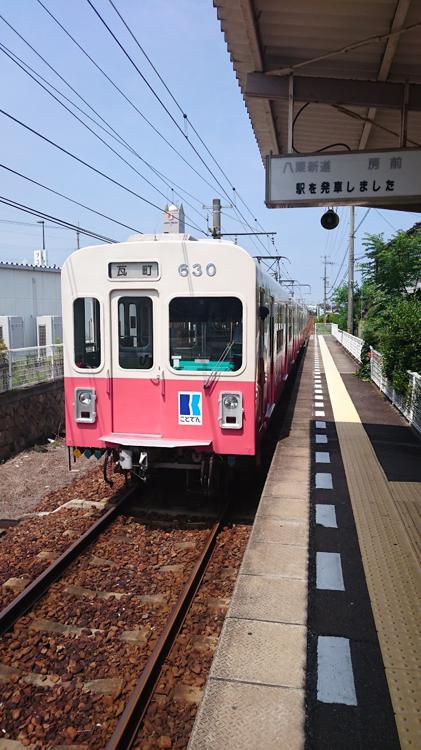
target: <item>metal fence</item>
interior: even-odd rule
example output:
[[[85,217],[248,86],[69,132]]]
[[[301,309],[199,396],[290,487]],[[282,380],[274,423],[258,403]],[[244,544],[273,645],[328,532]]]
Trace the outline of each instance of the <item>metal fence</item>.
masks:
[[[405,396],[396,392],[390,381],[384,376],[382,363],[383,358],[381,353],[370,347],[371,352],[370,363],[370,369],[371,379],[416,430],[421,433],[421,375],[414,372],[408,371],[408,392]]]
[[[408,371],[408,394],[405,396],[396,392],[393,386],[383,373],[383,358],[381,353],[370,347],[371,351],[370,362],[370,371],[371,379],[416,430],[421,433],[421,375],[414,372]],[[357,361],[361,362],[361,351],[364,341],[361,339],[339,329],[337,324],[331,324],[331,333]]]
[[[61,378],[63,377],[63,344],[58,344],[47,346],[5,350],[0,352],[0,392],[11,390]]]
[[[361,363],[361,352],[364,341],[360,338],[339,329],[337,324],[331,323],[331,333],[342,345],[357,361]]]

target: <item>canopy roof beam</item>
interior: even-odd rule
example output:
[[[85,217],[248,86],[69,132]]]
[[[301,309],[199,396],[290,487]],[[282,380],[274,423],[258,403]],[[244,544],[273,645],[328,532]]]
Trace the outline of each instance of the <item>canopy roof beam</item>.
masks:
[[[399,35],[394,35],[388,37],[383,56],[379,69],[377,77],[377,81],[386,81],[389,75],[399,40]],[[403,26],[412,0],[399,0],[395,12],[391,27],[391,33]],[[365,150],[368,140],[372,127],[372,123],[366,122],[363,128],[359,144],[359,150]],[[367,114],[368,120],[374,121],[376,116],[376,107],[370,107]]]
[[[294,101],[328,104],[343,104],[360,107],[373,107],[387,109],[402,109],[408,84],[392,82],[380,81],[294,76]],[[245,95],[251,98],[261,98],[269,100],[283,100],[288,101],[290,93],[289,77],[268,75],[254,72],[247,75]],[[410,83],[409,87],[407,108],[411,111],[421,111],[421,84]]]

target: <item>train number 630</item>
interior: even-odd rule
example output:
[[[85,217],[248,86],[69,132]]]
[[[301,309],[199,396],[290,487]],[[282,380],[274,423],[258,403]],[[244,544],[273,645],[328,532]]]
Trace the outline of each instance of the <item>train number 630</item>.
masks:
[[[188,264],[182,264],[178,267],[178,271],[179,275],[183,277],[187,277],[191,271],[191,273],[193,276],[198,277],[202,276],[204,272],[200,263],[195,263],[191,266],[191,270]],[[210,277],[214,277],[216,274],[216,267],[214,263],[208,263],[205,268],[205,273]]]

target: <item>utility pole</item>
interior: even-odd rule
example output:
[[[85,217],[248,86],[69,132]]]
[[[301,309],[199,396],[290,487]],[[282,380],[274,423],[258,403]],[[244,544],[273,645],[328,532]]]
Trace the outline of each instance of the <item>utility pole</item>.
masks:
[[[328,260],[328,255],[322,256],[324,264],[324,273],[323,280],[324,288],[323,315],[323,319],[325,325],[327,321],[327,289],[328,285],[327,268],[328,265],[333,265],[333,262]]]
[[[220,239],[221,235],[221,203],[220,199],[216,198],[212,200],[213,220],[212,235],[214,239]]]
[[[347,327],[349,333],[353,334],[353,306],[354,268],[354,239],[355,229],[354,231],[355,223],[355,208],[352,204],[350,207],[349,232],[349,253],[348,276],[348,304]]]
[[[42,225],[42,238],[43,242],[42,249],[45,250],[45,222],[44,220],[41,220],[36,222]]]
[[[79,225],[79,221],[78,223],[78,229],[76,231],[76,237],[77,245],[77,249],[80,249],[80,236]]]

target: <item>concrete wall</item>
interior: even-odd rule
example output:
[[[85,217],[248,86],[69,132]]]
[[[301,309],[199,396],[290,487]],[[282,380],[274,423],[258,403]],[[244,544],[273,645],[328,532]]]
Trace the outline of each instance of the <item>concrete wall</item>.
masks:
[[[53,437],[64,430],[64,392],[62,379],[17,390],[0,393],[0,461],[4,460],[14,454],[41,441],[45,441],[47,437]]]
[[[36,346],[37,341],[36,332],[36,316],[47,315],[61,316],[61,275],[59,270],[55,269],[40,268],[0,264],[0,315],[11,315],[22,316],[24,320],[24,347]]]

